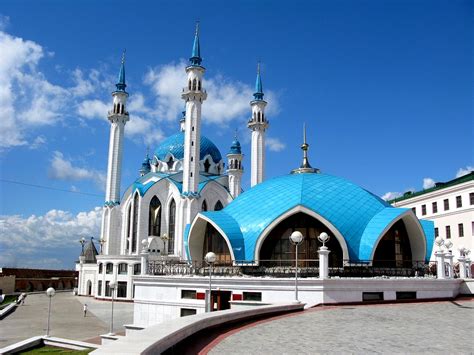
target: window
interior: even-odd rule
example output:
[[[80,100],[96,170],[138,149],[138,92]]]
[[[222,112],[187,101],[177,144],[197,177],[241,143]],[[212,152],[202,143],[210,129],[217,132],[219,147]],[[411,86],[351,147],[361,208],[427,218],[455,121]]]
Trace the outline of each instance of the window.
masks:
[[[106,274],[112,274],[113,272],[113,264],[111,263],[107,263],[106,266]]]
[[[174,254],[174,249],[175,229],[176,205],[174,199],[173,199],[170,204],[169,211],[169,215],[168,240],[168,253],[170,254]]]
[[[131,216],[131,211],[132,203],[130,203],[128,207],[126,224],[127,223],[126,227],[127,232],[126,249],[127,255],[130,248],[130,240],[131,234],[130,230]]]
[[[99,266],[99,272],[98,270],[99,274],[102,274],[103,270],[103,263],[100,263]]]
[[[449,210],[449,201],[450,200],[446,199],[444,201],[444,209],[445,211]]]
[[[125,275],[127,274],[127,269],[128,265],[125,263],[120,263],[118,266],[118,274]]]
[[[462,207],[462,200],[461,196],[456,196],[456,207],[458,208]]]
[[[197,313],[196,309],[181,308],[180,311],[180,317],[182,317],[194,315]]]
[[[362,295],[362,300],[365,301],[373,301],[384,300],[384,296],[383,292],[363,292]]]
[[[138,219],[139,200],[138,193],[136,193],[134,199],[133,208],[134,210],[133,215],[132,236],[132,253],[135,253],[137,250],[137,239],[138,221],[139,217]]]
[[[202,206],[201,210],[203,211],[207,211],[208,209],[206,201],[204,200],[202,204]]]
[[[399,300],[416,299],[416,291],[397,291],[396,294],[396,299]]]
[[[435,237],[436,239],[439,235],[439,231],[438,227],[435,227],[434,230]]]
[[[122,298],[126,298],[127,294],[127,282],[123,282],[119,281],[117,284],[117,292],[116,296]]]
[[[181,298],[184,299],[194,299],[198,298],[196,296],[197,294],[195,290],[181,290]]]
[[[223,209],[223,206],[220,200],[219,199],[215,205],[214,210],[214,211],[218,211]]]
[[[102,293],[102,282],[100,279],[98,282],[98,295],[99,297]]]
[[[464,237],[464,231],[463,224],[461,223],[457,225],[459,226],[458,227],[459,237]]]
[[[474,193],[471,193],[469,194],[470,198],[470,205],[474,205]]]
[[[427,211],[426,213],[426,205],[422,205],[422,215],[426,215]]]
[[[149,236],[159,236],[161,231],[161,203],[156,195],[151,200],[149,208]]]
[[[438,209],[437,202],[433,202],[432,205],[432,212],[433,214],[438,212]]]
[[[141,273],[141,264],[134,264],[133,273],[135,275],[140,275]]]
[[[446,226],[446,239],[450,239],[451,237],[451,233],[450,226]]]
[[[243,292],[243,300],[246,301],[262,301],[262,293],[260,292]]]
[[[411,208],[414,214],[416,215],[416,207],[413,207]]]
[[[105,286],[105,295],[106,297],[110,297],[111,295],[110,281],[106,281]]]

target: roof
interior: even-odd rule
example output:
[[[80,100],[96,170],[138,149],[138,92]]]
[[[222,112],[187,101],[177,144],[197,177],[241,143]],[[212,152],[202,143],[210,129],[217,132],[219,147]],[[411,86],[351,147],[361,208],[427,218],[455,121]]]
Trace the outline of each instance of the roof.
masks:
[[[405,200],[410,199],[414,197],[440,190],[457,185],[470,181],[474,180],[474,171],[470,172],[470,173],[449,181],[445,182],[440,182],[436,183],[434,187],[420,191],[414,192],[406,192],[403,196],[387,201],[391,204]]]
[[[229,154],[241,154],[241,145],[239,141],[238,141],[236,137],[233,141],[229,151]]]
[[[184,146],[185,132],[180,132],[171,136],[164,140],[160,146],[155,150],[155,155],[159,160],[164,161],[168,153],[172,154],[174,158],[179,160],[184,158]],[[201,134],[200,145],[200,160],[204,159],[205,155],[210,155],[214,163],[219,163],[222,159],[221,153],[214,143],[209,139]]]
[[[343,237],[347,245],[350,260],[364,260],[383,229],[400,216],[410,210],[399,208],[394,208],[385,201],[364,189],[342,178],[325,174],[305,173],[307,174],[291,174],[265,181],[242,194],[221,211],[213,212],[206,212],[199,214],[210,220],[224,232],[231,242],[236,260],[253,260],[258,239],[267,228],[281,216],[299,206],[309,209],[330,223]],[[237,249],[245,247],[241,252]]]
[[[86,245],[84,248],[83,253],[82,251],[80,255],[85,257],[84,262],[87,263],[93,263],[95,264],[97,262],[96,257],[98,254],[98,252],[93,242],[93,241],[92,237],[91,239]]]

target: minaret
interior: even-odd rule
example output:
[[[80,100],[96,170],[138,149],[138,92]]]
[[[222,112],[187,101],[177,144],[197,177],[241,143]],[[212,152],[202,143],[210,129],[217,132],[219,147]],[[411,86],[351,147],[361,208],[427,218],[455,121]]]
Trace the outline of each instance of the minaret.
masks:
[[[304,123],[303,130],[303,145],[302,143],[301,148],[303,151],[303,159],[302,163],[299,168],[295,169],[291,171],[292,174],[309,173],[320,173],[320,170],[311,166],[308,159],[308,154],[309,144],[307,144],[306,135],[306,127]]]
[[[265,109],[267,102],[263,100],[263,96],[264,96],[260,71],[260,63],[258,63],[257,70],[257,74],[254,98],[250,103],[252,111],[252,116],[248,123],[248,126],[252,132],[251,141],[251,187],[263,181],[265,170],[265,131],[269,125],[265,115]]]
[[[145,158],[142,163],[140,170],[139,168],[139,173],[141,177],[145,175],[151,171],[151,167],[149,155],[148,150]]]
[[[182,190],[184,196],[197,196],[199,180],[200,148],[201,109],[202,103],[207,97],[207,93],[202,87],[202,79],[205,69],[201,64],[202,59],[200,55],[199,32],[199,24],[197,22],[192,53],[190,60],[190,65],[186,67],[187,79],[187,86],[183,88],[182,97],[186,105],[186,118],[184,124],[185,138],[184,142],[183,177],[183,186]]]
[[[126,86],[125,79],[125,51],[122,57],[122,61],[117,83],[116,86],[116,91],[112,92],[113,100],[113,110],[108,112],[108,119],[111,124],[108,160],[107,179],[105,204],[109,206],[119,205],[120,201],[121,169],[123,152],[124,126],[129,119],[129,115],[126,109],[126,102],[129,94],[125,91]]]
[[[234,199],[240,195],[241,191],[241,179],[243,171],[242,161],[243,159],[243,155],[241,152],[241,147],[240,143],[237,138],[237,133],[231,146],[229,153],[227,154],[228,162],[228,168],[227,170],[229,182],[229,190],[231,195]]]

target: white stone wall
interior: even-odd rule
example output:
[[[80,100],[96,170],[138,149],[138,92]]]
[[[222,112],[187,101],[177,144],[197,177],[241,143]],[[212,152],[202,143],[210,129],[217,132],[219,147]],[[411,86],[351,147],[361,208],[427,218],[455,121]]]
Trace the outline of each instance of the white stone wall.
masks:
[[[78,284],[78,295],[88,295],[88,290],[87,286],[89,281],[91,282],[92,288],[91,296],[95,296],[97,289],[97,272],[98,268],[96,264],[92,264],[88,263],[82,264],[78,263],[76,266],[76,270],[79,271]]]
[[[133,276],[134,265],[142,263],[140,256],[112,256],[100,255],[98,258],[97,266],[95,264],[96,280],[94,287],[94,297],[99,298],[110,299],[111,297],[105,295],[106,281],[127,282],[127,293],[126,297],[117,299],[130,300],[133,298]],[[118,274],[118,264],[127,264],[127,274]],[[113,264],[113,271],[109,274],[106,273],[106,264],[111,263]],[[102,293],[98,295],[98,281],[102,280]],[[99,264],[103,264],[102,273],[99,274]],[[117,298],[117,293],[115,293],[115,298]]]
[[[451,238],[449,239],[453,244],[452,251],[455,256],[455,263],[459,253],[459,248],[463,247],[474,251],[474,205],[470,205],[469,194],[474,192],[474,181],[471,181],[434,191],[401,201],[393,204],[395,207],[416,208],[416,214],[419,219],[425,219],[433,221],[436,229],[438,227],[439,236],[446,240],[446,226],[450,226],[451,232]],[[464,227],[464,237],[459,237],[458,226],[461,222]],[[458,208],[456,205],[456,197],[461,195],[462,201],[462,207]],[[432,202],[437,202],[438,209],[438,213],[433,213]],[[445,211],[444,204],[445,199],[449,199],[449,210]],[[426,215],[422,215],[422,206],[426,205]],[[434,261],[434,254],[435,248],[433,248],[433,252],[430,259]]]

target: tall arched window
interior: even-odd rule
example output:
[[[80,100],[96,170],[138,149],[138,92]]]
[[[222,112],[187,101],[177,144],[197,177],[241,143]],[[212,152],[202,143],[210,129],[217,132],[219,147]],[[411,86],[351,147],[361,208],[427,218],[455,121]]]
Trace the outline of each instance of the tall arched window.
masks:
[[[195,78],[193,81],[192,90],[194,90],[194,92],[197,88],[197,82]]]
[[[125,250],[127,254],[130,248],[130,241],[131,233],[130,229],[131,219],[131,215],[132,203],[130,203],[128,207],[126,225],[126,243]]]
[[[223,209],[223,206],[220,200],[219,199],[215,205],[214,210],[214,211],[218,211]]]
[[[133,208],[134,210],[133,215],[132,236],[132,253],[135,253],[137,250],[137,238],[138,222],[138,218],[139,200],[138,193],[136,193],[134,199]]]
[[[204,165],[203,163],[204,167],[205,173],[209,173],[209,170],[211,165],[209,161],[209,159],[207,159],[204,161]]]
[[[202,206],[201,210],[203,211],[207,211],[208,209],[207,202],[204,200],[202,204]]]
[[[154,196],[151,201],[150,203],[149,210],[149,230],[148,235],[151,236],[159,236],[161,231],[161,203],[157,197],[158,196]]]
[[[168,253],[170,254],[174,254],[175,229],[176,208],[176,204],[174,200],[172,200],[169,207],[169,214],[168,235],[168,239],[169,237],[168,244]]]

